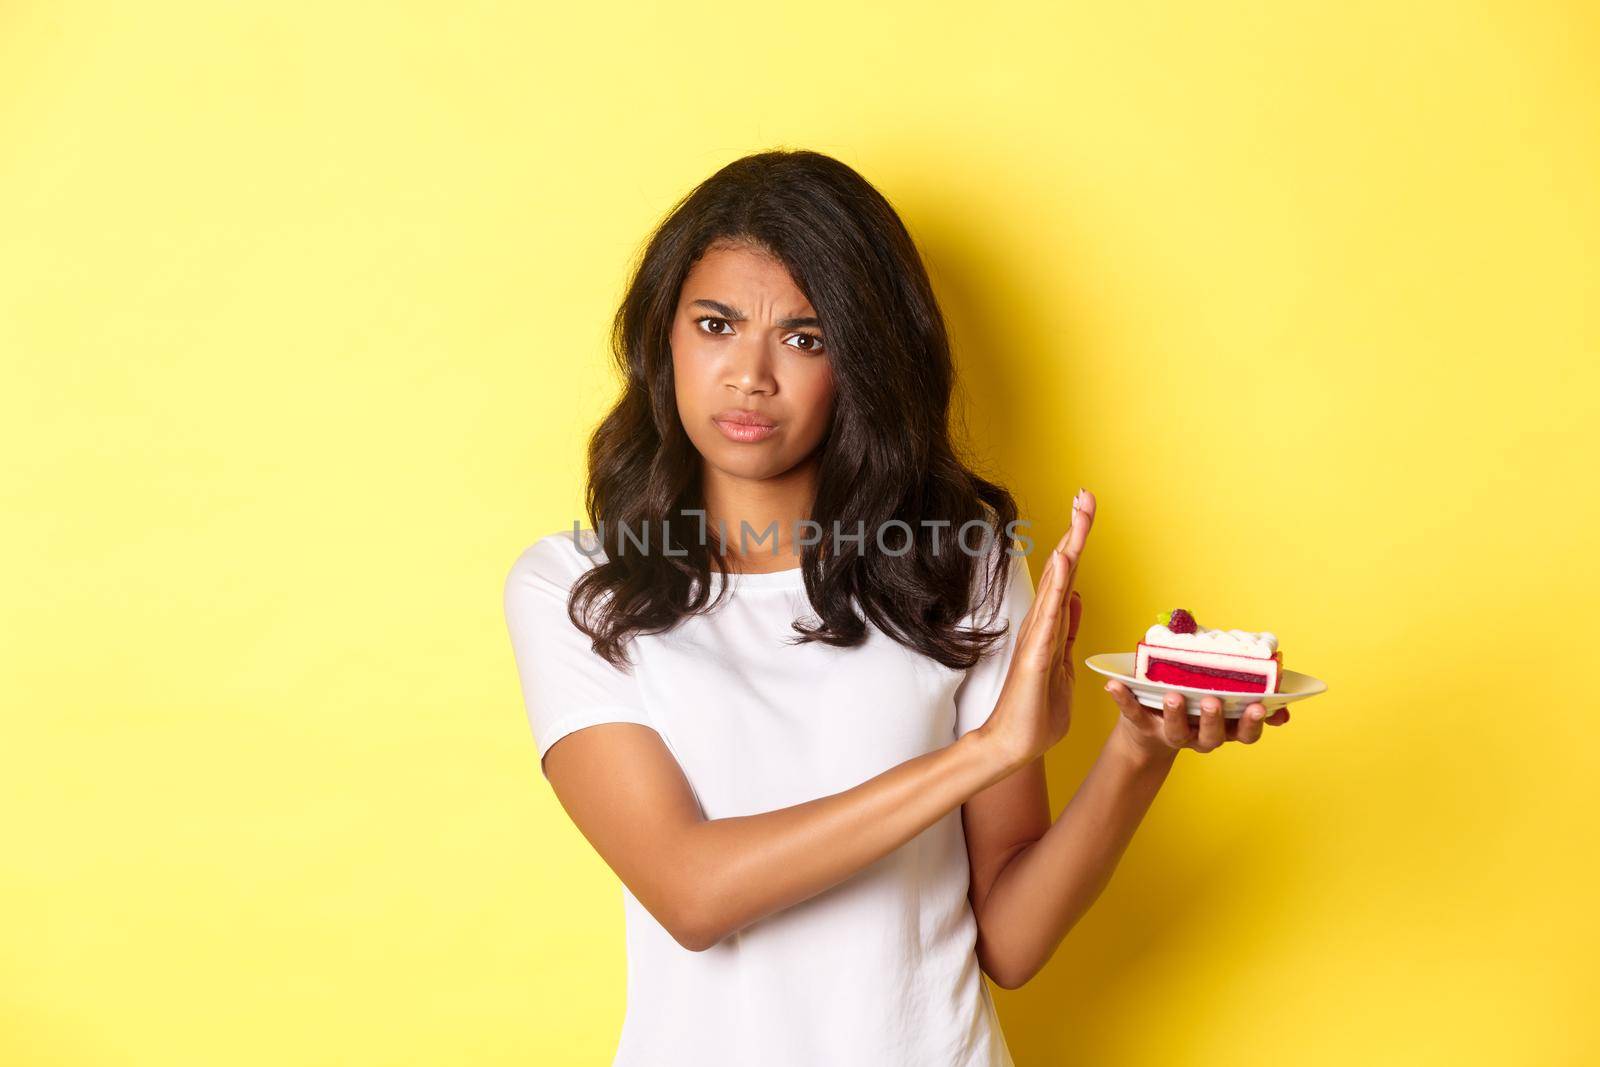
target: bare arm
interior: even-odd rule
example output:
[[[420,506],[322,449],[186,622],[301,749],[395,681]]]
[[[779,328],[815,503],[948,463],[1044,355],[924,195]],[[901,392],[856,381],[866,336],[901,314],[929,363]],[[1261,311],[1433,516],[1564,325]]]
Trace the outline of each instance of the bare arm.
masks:
[[[1263,723],[1277,726],[1288,722],[1287,708],[1268,716],[1262,703],[1250,704],[1241,718],[1224,723],[1218,699],[1205,697],[1197,727],[1191,725],[1182,700],[1169,699],[1163,713],[1143,708],[1121,682],[1107,684],[1123,713],[1101,753],[1062,815],[1052,824],[1042,760],[974,796],[962,809],[972,871],[972,900],[979,927],[978,954],[984,970],[1003,988],[1016,988],[1034,977],[1108,884],[1120,859],[1183,747],[1206,754],[1229,742],[1251,745],[1261,738]]]
[[[620,722],[596,724],[566,735],[544,754],[544,769],[561,803],[585,837],[640,902],[684,947],[701,951],[755,920],[819,894],[898,848],[968,800],[1030,764],[1067,731],[1067,709],[1060,693],[1071,681],[1061,671],[1062,635],[1067,631],[1067,558],[1057,551],[1042,589],[1022,620],[1000,697],[988,719],[945,747],[904,762],[848,790],[775,811],[713,820],[704,819],[685,775],[659,735],[647,725]],[[1086,518],[1075,525],[1077,549],[1087,531]],[[1069,612],[1075,630],[1079,608],[1075,601]]]
[[[651,914],[686,948],[701,951],[750,923],[828,889],[914,838],[969,798],[1009,774],[1014,767],[981,731],[971,731],[950,745],[907,761],[848,790],[782,809],[750,816],[706,820],[682,771],[660,737],[649,726],[609,722],[576,731],[553,745],[543,763],[558,799],[588,841]]]
[[[973,872],[972,900],[979,927],[978,956],[985,971],[1002,988],[1019,988],[1042,968],[1070,930],[1100,895],[1173,764],[1172,756],[1147,755],[1120,743],[1120,735],[1114,733],[1060,817],[1052,825],[1042,759],[967,803],[963,815]]]
[[[1171,767],[1173,751],[1164,746],[1130,745],[1122,730],[1115,734],[1060,817],[1052,826],[1043,755],[1068,729],[1075,679],[1072,651],[1081,620],[1082,600],[1072,588],[1097,508],[1094,496],[1080,489],[1071,526],[1056,550],[1040,588],[1039,601],[1049,605],[1037,628],[1045,633],[1027,637],[994,714],[982,728],[1017,755],[1022,769],[973,797],[962,809],[971,876],[969,893],[979,930],[977,952],[982,968],[999,985],[1014,989],[1027,981],[1046,963],[1068,931],[1099,896]],[[1058,626],[1061,604],[1067,605],[1068,625]],[[1026,707],[1031,714],[1011,714]]]

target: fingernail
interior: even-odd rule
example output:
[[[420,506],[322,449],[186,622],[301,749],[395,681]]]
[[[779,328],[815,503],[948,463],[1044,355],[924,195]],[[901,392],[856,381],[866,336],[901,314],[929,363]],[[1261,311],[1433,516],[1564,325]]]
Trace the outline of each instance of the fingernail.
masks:
[[[1105,684],[1104,689],[1108,692],[1112,690],[1112,683],[1109,681]]]
[[[1166,699],[1167,706],[1177,708],[1180,703],[1180,698],[1175,695],[1169,695]]]

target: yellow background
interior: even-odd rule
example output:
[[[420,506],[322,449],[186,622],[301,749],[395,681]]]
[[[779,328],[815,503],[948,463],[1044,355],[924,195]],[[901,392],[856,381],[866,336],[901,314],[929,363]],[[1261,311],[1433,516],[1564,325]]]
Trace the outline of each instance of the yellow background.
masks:
[[[624,1008],[621,891],[540,779],[501,616],[501,580],[521,547],[580,514],[584,439],[615,391],[603,344],[631,254],[674,199],[738,154],[780,145],[814,147],[854,165],[896,204],[924,251],[957,340],[974,448],[1019,494],[1038,538],[1054,538],[1081,483],[1100,495],[1078,654],[1128,649],[1158,611],[1183,604],[1206,624],[1277,631],[1289,663],[1332,684],[1256,747],[1183,757],[1108,891],[1038,979],[996,999],[1019,1064],[1568,1064],[1600,1060],[1592,997],[1600,912],[1595,905],[1596,429],[1600,340],[1600,17],[1590,3],[859,5],[798,5],[10,3],[0,7],[0,300],[4,743],[0,747],[0,1063],[33,1065],[594,1064],[609,1062]],[[1053,802],[1062,807],[1111,723],[1111,704],[1086,676],[1072,735],[1050,756]]]

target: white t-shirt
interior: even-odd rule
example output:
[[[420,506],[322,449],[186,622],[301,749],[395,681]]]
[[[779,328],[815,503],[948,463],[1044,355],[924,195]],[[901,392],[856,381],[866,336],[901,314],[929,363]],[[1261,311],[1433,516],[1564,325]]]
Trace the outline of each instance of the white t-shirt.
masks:
[[[1006,638],[971,670],[961,673],[893,641],[869,622],[866,643],[846,650],[817,642],[785,645],[793,620],[813,615],[798,569],[761,574],[711,575],[713,596],[724,579],[734,586],[722,606],[654,635],[636,634],[628,645],[631,674],[606,663],[566,615],[572,580],[603,559],[592,530],[546,535],[523,551],[506,578],[504,607],[529,719],[540,757],[567,734],[603,722],[635,722],[655,729],[680,765],[707,819],[758,814],[841,792],[915,757],[948,745],[983,722],[993,709],[1034,590],[1024,556],[1014,556],[1001,610],[1010,623]],[[624,885],[628,1002],[613,1067],[1009,1067],[1012,1063],[975,950],[976,922],[967,897],[970,867],[959,807],[914,838],[826,891],[750,924],[702,952],[682,948]],[[992,629],[999,622],[979,603],[962,623]]]

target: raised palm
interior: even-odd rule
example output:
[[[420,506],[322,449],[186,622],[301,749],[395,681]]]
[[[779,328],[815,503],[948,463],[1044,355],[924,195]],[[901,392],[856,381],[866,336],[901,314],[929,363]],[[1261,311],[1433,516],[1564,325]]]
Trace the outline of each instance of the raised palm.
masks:
[[[996,708],[982,729],[1020,765],[1038,756],[1064,737],[1070,726],[1075,675],[1072,652],[1082,613],[1082,599],[1073,586],[1095,513],[1095,497],[1086,490],[1080,490],[1069,528],[1052,551],[1031,606],[1019,629],[1016,648]]]

